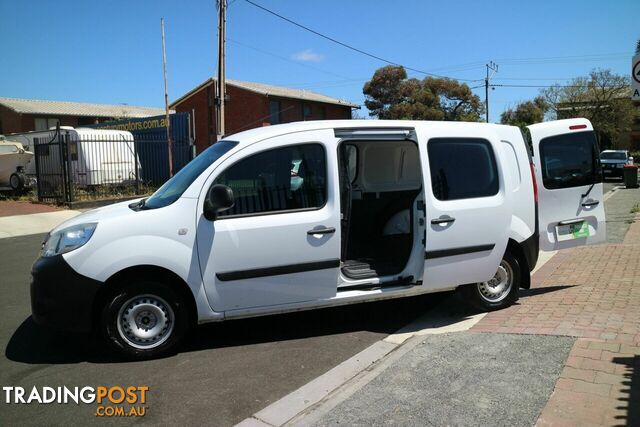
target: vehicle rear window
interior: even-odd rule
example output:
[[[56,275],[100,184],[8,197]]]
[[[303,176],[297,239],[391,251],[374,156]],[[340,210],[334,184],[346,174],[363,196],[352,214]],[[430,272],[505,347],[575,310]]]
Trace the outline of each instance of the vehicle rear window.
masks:
[[[604,152],[600,154],[600,158],[602,159],[609,160],[622,160],[626,161],[627,160],[627,156],[625,152]]]
[[[601,181],[601,176],[598,145],[594,132],[589,131],[558,135],[542,139],[540,145],[541,164],[543,183],[546,189],[558,189],[589,185]]]
[[[435,138],[428,141],[427,148],[429,160],[433,194],[439,200],[452,200],[492,196],[497,194],[499,189],[499,181],[495,156],[491,145],[488,140],[477,138]]]

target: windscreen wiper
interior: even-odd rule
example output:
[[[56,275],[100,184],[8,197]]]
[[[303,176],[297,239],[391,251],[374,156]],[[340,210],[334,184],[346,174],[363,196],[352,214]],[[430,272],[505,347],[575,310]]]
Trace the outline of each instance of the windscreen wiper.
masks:
[[[590,193],[591,191],[594,187],[596,183],[594,181],[594,184],[593,182],[586,193],[581,195],[582,198],[586,198]]]

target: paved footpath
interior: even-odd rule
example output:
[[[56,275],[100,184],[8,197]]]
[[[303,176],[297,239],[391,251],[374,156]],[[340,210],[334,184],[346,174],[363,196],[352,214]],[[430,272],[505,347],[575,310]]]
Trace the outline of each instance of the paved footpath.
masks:
[[[523,293],[519,304],[508,309],[488,314],[471,331],[490,333],[556,335],[577,337],[550,398],[537,422],[538,426],[584,426],[617,425],[640,426],[640,215],[629,229],[623,243],[586,247],[560,252],[535,275],[532,289]]]

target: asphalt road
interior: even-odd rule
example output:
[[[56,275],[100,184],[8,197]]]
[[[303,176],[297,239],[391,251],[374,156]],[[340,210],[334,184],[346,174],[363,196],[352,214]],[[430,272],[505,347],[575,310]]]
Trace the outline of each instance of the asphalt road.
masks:
[[[226,426],[238,422],[318,376],[404,325],[430,308],[440,299],[438,295],[229,322],[198,327],[179,354],[165,359],[143,362],[125,362],[108,352],[100,342],[90,336],[55,333],[35,325],[30,317],[29,288],[29,269],[37,255],[43,235],[0,239],[0,343],[5,350],[0,360],[0,386],[22,386],[29,392],[33,386],[80,386],[145,385],[149,387],[146,417],[137,419],[105,419],[95,417],[96,405],[33,404],[29,405],[0,404],[0,425],[84,425],[93,423],[124,424],[139,423]]]

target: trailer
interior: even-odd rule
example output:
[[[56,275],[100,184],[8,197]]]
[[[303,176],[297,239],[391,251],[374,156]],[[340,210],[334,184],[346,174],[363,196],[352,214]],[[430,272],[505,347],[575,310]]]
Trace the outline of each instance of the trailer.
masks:
[[[30,163],[25,171],[27,175],[36,176],[41,185],[46,188],[60,187],[65,179],[76,187],[93,187],[105,185],[125,185],[135,182],[140,177],[141,169],[139,158],[137,154],[133,136],[130,132],[118,130],[104,130],[63,126],[58,129],[54,128],[48,130],[6,135],[7,140],[19,142],[28,150],[35,152],[35,160]]]

